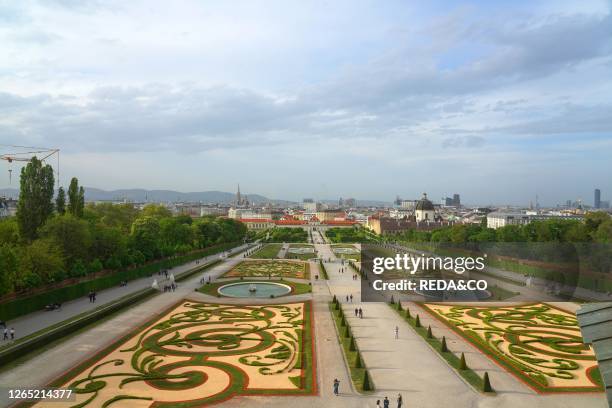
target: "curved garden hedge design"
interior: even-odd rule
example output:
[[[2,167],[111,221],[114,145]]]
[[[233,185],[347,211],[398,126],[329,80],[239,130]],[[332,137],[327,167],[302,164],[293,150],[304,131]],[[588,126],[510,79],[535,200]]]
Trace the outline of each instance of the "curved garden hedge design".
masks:
[[[263,278],[272,277],[284,277],[302,279],[310,279],[309,264],[305,262],[301,261],[275,260],[276,261],[257,260],[253,261],[243,261],[222,276],[225,277],[259,277]]]
[[[50,385],[72,388],[77,395],[77,402],[63,404],[54,401],[53,407],[67,406],[76,407],[106,407],[121,400],[135,407],[196,407],[219,402],[237,395],[297,395],[314,393],[316,386],[313,353],[311,303],[307,302],[273,305],[244,306],[201,303],[186,301],[174,307],[160,319],[150,323],[112,345]]]

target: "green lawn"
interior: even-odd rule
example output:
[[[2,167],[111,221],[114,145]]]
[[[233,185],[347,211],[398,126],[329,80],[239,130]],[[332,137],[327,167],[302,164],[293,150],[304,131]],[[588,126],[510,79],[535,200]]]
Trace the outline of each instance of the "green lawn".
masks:
[[[337,258],[344,259],[351,259],[355,261],[360,262],[361,260],[361,256],[360,252],[354,245],[346,244],[331,244],[331,248]],[[342,249],[351,249],[355,251],[354,253],[342,253]]]
[[[277,258],[277,256],[283,244],[265,244],[262,248],[250,256],[250,258],[261,259],[273,259]]]
[[[290,244],[289,250],[286,252],[285,257],[287,259],[294,259],[307,260],[312,259],[317,257],[317,253],[314,250],[314,246],[311,244],[305,244],[299,243],[297,244]],[[310,253],[292,253],[289,251],[293,248],[310,248],[314,251]]]
[[[336,304],[330,301],[329,307],[336,329],[339,343],[341,344],[346,362],[349,367],[352,382],[357,390],[362,393],[369,393],[374,391],[374,385],[372,382],[370,376],[370,390],[365,391],[363,388],[364,379],[367,369],[360,355],[361,367],[357,367],[356,361],[359,353],[358,348],[355,347],[355,350],[351,350],[351,338],[346,336],[348,323],[345,319],[345,326],[342,322],[343,320],[339,309],[336,309]],[[348,332],[351,333],[349,326]],[[338,307],[342,307],[339,304]]]
[[[312,288],[310,284],[306,283],[299,283],[285,280],[281,279],[275,279],[270,282],[277,282],[291,287],[292,291],[284,296],[299,295],[312,292]],[[242,282],[242,280],[228,280],[230,281],[216,282],[212,283],[201,286],[198,290],[200,292],[207,295],[219,297],[225,297],[217,292],[218,288],[224,285]],[[255,281],[260,281],[265,282],[269,281],[260,279],[258,280],[252,280]]]

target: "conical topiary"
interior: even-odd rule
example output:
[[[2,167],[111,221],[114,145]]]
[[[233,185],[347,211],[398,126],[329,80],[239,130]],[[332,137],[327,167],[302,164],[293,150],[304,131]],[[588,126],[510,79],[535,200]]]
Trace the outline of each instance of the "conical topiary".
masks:
[[[341,325],[342,327],[347,326],[346,321],[344,316],[342,316],[341,321]]]
[[[467,365],[464,353],[462,352],[460,360],[459,369],[462,370],[466,370],[468,368]]]
[[[356,346],[355,341],[353,336],[351,336],[350,339],[349,347],[349,351],[356,351]]]
[[[402,310],[402,305],[400,301],[398,299],[397,305],[397,309],[398,311],[402,311],[403,309]]]
[[[347,326],[344,333],[344,337],[348,337],[346,338],[350,337],[350,331],[348,326]]]
[[[431,326],[428,326],[427,333],[427,338],[429,338],[429,339],[433,338],[432,329],[431,331]]]
[[[339,302],[338,301],[336,295],[334,295],[333,298],[332,302],[335,304]]]
[[[363,368],[363,365],[360,354],[358,352],[356,355],[355,363],[355,367],[358,368]]]
[[[392,295],[390,300],[390,304],[395,304],[395,301],[393,295]]]
[[[406,308],[406,316],[409,320],[411,317],[411,316],[409,308]]]
[[[362,384],[363,391],[371,391],[372,389],[372,385],[371,387],[369,376],[367,370],[364,372],[363,386]]]
[[[489,378],[488,372],[486,372],[484,373],[483,382],[483,391],[486,392],[491,392],[493,391]]]
[[[446,342],[445,336],[443,336],[441,346],[441,352],[447,352],[448,350]]]
[[[415,323],[415,327],[421,327],[420,318],[418,314],[417,313]]]

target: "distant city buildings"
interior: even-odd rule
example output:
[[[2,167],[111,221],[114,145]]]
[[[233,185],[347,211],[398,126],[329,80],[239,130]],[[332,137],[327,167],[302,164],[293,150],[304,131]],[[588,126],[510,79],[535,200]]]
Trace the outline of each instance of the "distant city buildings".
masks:
[[[535,212],[492,212],[487,215],[487,227],[495,229],[507,226],[508,225],[525,225],[535,221],[540,221],[552,219],[575,220],[581,220],[584,218],[582,214],[560,213],[545,213],[543,214]]]
[[[601,193],[600,189],[595,189],[594,192],[594,208],[596,209],[600,209],[601,207]]]

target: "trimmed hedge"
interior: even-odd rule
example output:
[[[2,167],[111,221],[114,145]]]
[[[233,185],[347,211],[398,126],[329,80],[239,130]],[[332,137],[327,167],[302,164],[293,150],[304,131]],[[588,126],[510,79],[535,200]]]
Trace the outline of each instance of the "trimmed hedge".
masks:
[[[128,296],[127,296],[93,311],[80,318],[70,321],[65,324],[49,330],[40,335],[0,350],[0,365],[4,365],[24,356],[29,353],[80,329],[124,308],[142,300],[159,292],[152,288],[147,288]]]
[[[214,253],[221,252],[238,245],[238,243],[229,243],[208,248],[198,252],[152,263],[135,268],[119,271],[109,275],[94,279],[82,282],[69,286],[52,290],[31,296],[20,298],[14,300],[0,305],[0,320],[7,321],[29,313],[41,310],[48,304],[57,303],[63,303],[77,298],[86,296],[90,291],[99,291],[111,287],[117,286],[121,281],[125,280],[129,281],[151,275],[157,273],[160,269],[171,268]]]

